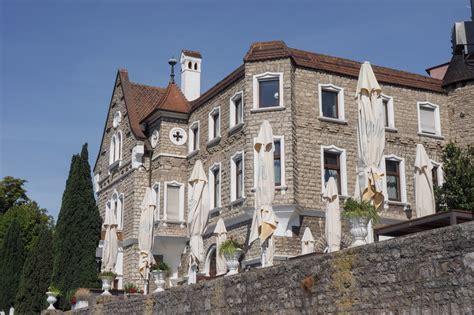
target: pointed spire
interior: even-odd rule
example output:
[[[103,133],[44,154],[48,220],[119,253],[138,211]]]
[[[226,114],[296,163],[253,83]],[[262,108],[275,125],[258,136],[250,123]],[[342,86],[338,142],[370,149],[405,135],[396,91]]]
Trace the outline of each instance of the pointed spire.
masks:
[[[168,62],[171,67],[170,80],[170,84],[174,84],[175,82],[174,66],[177,64],[177,60],[173,56]]]

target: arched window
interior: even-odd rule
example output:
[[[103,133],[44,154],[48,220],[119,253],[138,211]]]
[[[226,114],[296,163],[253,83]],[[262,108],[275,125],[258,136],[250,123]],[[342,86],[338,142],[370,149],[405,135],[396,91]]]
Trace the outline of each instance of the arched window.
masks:
[[[109,164],[112,164],[122,159],[122,132],[120,131],[118,132],[112,136],[110,143],[109,162]]]
[[[192,61],[188,62],[188,68],[191,69],[192,69],[192,62],[190,62]]]
[[[117,223],[117,229],[120,230],[123,228],[123,215],[124,195],[120,194],[116,191],[115,191],[112,196],[111,203],[112,211],[115,216]]]
[[[123,159],[122,158],[122,133],[120,130],[117,134],[116,138],[117,138],[116,148],[115,161]]]
[[[198,70],[198,67],[196,62],[194,65],[194,70]]]
[[[217,254],[216,248],[216,244],[212,244],[207,253],[206,257],[204,269],[204,274],[209,277],[214,277],[217,275],[216,262],[216,252]]]
[[[116,135],[113,135],[110,141],[109,158],[109,164],[113,164],[116,160],[115,155],[117,144]]]

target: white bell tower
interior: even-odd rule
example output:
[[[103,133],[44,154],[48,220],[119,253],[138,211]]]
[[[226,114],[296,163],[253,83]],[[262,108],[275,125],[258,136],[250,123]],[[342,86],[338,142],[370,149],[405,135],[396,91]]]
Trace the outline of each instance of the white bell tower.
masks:
[[[188,101],[192,101],[196,99],[200,96],[200,87],[201,65],[202,57],[200,52],[187,50],[183,50],[181,54],[180,60],[181,66],[181,89],[184,95]]]

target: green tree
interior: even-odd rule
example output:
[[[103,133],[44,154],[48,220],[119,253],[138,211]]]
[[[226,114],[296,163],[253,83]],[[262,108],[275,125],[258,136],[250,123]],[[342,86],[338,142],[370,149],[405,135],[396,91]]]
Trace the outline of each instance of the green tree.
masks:
[[[55,252],[53,272],[53,283],[64,293],[80,287],[98,287],[97,268],[95,257],[96,248],[100,239],[101,219],[94,197],[90,167],[88,160],[87,143],[82,148],[81,155],[73,155],[60,210],[56,227],[54,244]],[[69,307],[69,301],[63,298],[59,301],[60,308],[65,309]]]
[[[9,176],[5,176],[0,182],[0,215],[4,213],[9,209],[15,205],[18,205],[26,203],[30,200],[29,199],[26,194],[26,190],[22,187],[26,182],[26,180],[16,178]]]
[[[0,310],[4,310],[7,312],[10,307],[14,304],[24,259],[24,249],[22,241],[20,226],[18,220],[14,219],[9,226],[7,233],[2,245],[0,260]]]
[[[17,219],[20,225],[23,243],[27,251],[29,251],[33,242],[40,232],[36,229],[40,226],[53,226],[53,221],[52,217],[48,216],[46,210],[39,207],[36,202],[30,201],[30,202],[12,206],[7,212],[0,216],[0,245],[6,234],[8,228],[13,220]]]
[[[442,160],[444,175],[444,182],[442,187],[436,189],[435,193],[438,207],[442,209],[457,209],[474,211],[474,147],[462,148],[453,143],[450,143],[444,147]]]
[[[53,263],[53,254],[51,245],[53,241],[53,233],[48,227],[43,225],[38,228],[39,232],[38,238],[33,242],[31,251],[26,260],[22,272],[16,297],[15,311],[21,314],[38,314],[47,307],[46,298],[45,294],[50,284],[52,271],[51,267]]]

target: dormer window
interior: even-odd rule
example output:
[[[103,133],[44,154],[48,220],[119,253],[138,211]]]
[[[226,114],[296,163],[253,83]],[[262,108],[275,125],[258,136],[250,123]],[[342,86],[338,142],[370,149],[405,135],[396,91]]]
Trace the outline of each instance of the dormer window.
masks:
[[[272,73],[268,72],[263,74],[254,76],[254,109],[267,109],[274,108],[283,107],[283,73]]]

